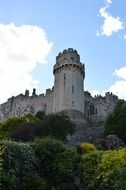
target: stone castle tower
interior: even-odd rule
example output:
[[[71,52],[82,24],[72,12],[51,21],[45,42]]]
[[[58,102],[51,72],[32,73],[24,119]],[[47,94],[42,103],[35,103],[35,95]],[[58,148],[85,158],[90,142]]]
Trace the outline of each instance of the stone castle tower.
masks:
[[[92,122],[97,121],[105,121],[107,117],[113,110],[115,106],[118,101],[118,97],[111,93],[107,92],[103,98],[101,95],[93,97],[91,95],[88,91],[84,91],[84,87],[85,69],[84,65],[80,61],[80,57],[77,51],[71,48],[66,49],[56,57],[56,62],[53,68],[54,78],[54,87],[51,89],[46,89],[45,94],[41,94],[37,95],[34,88],[31,97],[29,94],[29,90],[26,90],[25,94],[20,94],[15,97],[10,98],[4,103],[0,105],[0,122],[5,120],[9,117],[17,116],[20,117],[25,115],[29,113],[35,114],[39,111],[43,111],[47,114],[56,113],[62,111],[66,111],[72,120],[77,121],[85,122],[86,119]]]
[[[53,111],[54,113],[62,111],[71,112],[71,111],[74,112],[75,111],[79,113],[84,114],[84,82],[85,72],[84,63],[83,65],[80,61],[80,57],[76,50],[71,49],[73,48],[68,48],[68,50],[64,50],[63,52],[58,54],[58,55],[56,58],[56,64],[55,64],[53,69],[54,77],[54,98]]]

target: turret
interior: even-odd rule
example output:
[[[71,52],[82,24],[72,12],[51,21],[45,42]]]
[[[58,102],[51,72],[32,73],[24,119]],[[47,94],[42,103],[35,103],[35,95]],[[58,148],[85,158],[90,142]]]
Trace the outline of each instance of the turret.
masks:
[[[73,110],[78,111],[84,113],[84,84],[85,72],[84,63],[83,65],[80,61],[80,57],[76,50],[74,50],[71,48],[67,49],[69,50],[64,50],[63,52],[58,54],[58,55],[56,58],[56,64],[55,64],[53,69],[54,79],[54,105],[53,109],[54,113],[56,112]]]

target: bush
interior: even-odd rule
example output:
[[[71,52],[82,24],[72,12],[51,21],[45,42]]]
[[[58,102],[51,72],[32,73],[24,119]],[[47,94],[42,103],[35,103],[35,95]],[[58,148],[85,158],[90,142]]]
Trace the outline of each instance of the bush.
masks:
[[[0,146],[4,147],[4,151],[1,157],[2,157],[3,161],[3,170],[1,176],[2,186],[2,190],[8,190],[12,189],[13,190],[22,189],[23,184],[22,183],[23,177],[29,172],[34,171],[37,167],[37,159],[31,146],[27,144],[14,142],[12,141],[2,141],[1,143],[0,141]]]
[[[53,170],[55,175],[54,182],[52,183],[56,184],[56,189],[63,190],[67,189],[70,190],[77,189],[77,187],[75,183],[76,170],[78,165],[78,161],[79,159],[76,148],[67,148],[64,152],[57,154],[55,159],[53,163]]]
[[[83,154],[84,153],[90,153],[92,151],[96,150],[96,148],[94,144],[88,143],[82,143],[79,148],[81,153]]]
[[[39,160],[39,173],[41,177],[50,182],[49,185],[54,179],[54,175],[52,169],[52,164],[57,154],[63,152],[65,149],[63,143],[60,141],[51,137],[45,137],[41,138],[38,138],[34,140],[33,145],[32,145]]]
[[[126,186],[121,186],[125,184],[126,178],[126,149],[121,149],[117,151],[106,151],[102,156],[101,162],[99,166],[100,170],[100,175],[101,173],[102,180],[99,186],[100,188],[104,190],[105,189],[115,190],[119,189],[124,190],[126,189]]]
[[[24,190],[46,190],[47,189],[47,185],[46,181],[39,176],[38,173],[34,172],[30,172],[32,173],[29,173],[25,176],[23,180],[24,182]]]
[[[109,135],[105,138],[106,139],[102,141],[102,144],[105,149],[110,150],[114,150],[120,148],[118,147],[123,147],[124,145],[123,141],[116,136],[118,135]]]
[[[81,158],[80,165],[79,163],[79,168],[80,178],[82,183],[82,187],[87,190],[92,190],[96,189],[99,190],[99,184],[100,174],[99,165],[101,161],[102,155],[103,153],[100,151],[93,151],[87,154],[83,154]]]
[[[33,123],[23,122],[19,127],[18,129],[14,131],[11,135],[11,139],[15,141],[19,141],[28,142],[33,141],[33,139],[39,135],[39,123],[38,125]]]
[[[88,154],[83,154],[81,160],[79,167],[80,175],[81,180],[82,178],[82,186],[87,190],[95,190],[93,189],[104,190],[108,189],[111,190],[115,190],[119,189],[122,190],[126,190],[126,148],[122,148],[124,149],[120,149],[117,151],[103,151],[105,152],[99,151],[94,151]]]
[[[11,139],[17,141],[30,141],[34,139],[34,137],[38,135],[39,131],[38,129],[40,124],[40,120],[36,118],[36,117],[31,114],[29,114],[25,116],[20,118],[21,117],[12,117],[3,122],[0,126],[0,139],[3,140]]]

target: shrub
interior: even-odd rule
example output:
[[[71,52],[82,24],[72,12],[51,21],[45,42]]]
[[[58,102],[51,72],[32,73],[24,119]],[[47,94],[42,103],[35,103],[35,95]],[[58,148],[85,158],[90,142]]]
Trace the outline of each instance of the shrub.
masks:
[[[126,190],[126,149],[124,148],[122,149],[117,150],[119,151],[110,151],[112,150],[101,152],[103,151],[94,151],[88,154],[83,154],[81,160],[79,167],[80,175],[81,180],[82,178],[82,186],[87,190],[94,190],[92,189],[104,190],[108,189],[111,190],[115,190],[119,189],[122,190]]]
[[[101,161],[101,159],[103,152],[99,151],[93,151],[87,154],[83,154],[81,158],[80,165],[79,163],[79,168],[80,178],[82,183],[82,187],[87,190],[92,190],[97,189],[99,190],[99,186],[100,174],[99,165]]]
[[[100,188],[103,189],[107,189],[114,190],[118,189],[125,190],[126,188],[126,186],[121,186],[125,183],[126,175],[126,150],[125,148],[117,151],[106,151],[102,156],[101,162],[99,166],[100,170],[100,173],[102,177],[102,180],[100,184]],[[122,182],[123,180],[123,183]]]
[[[4,153],[2,154],[3,164],[3,170],[1,175],[2,187],[3,190],[10,189],[8,190],[12,189],[13,190],[22,189],[23,183],[22,185],[22,180],[23,178],[27,173],[35,170],[37,166],[37,159],[32,148],[29,144],[19,143],[11,141],[2,141],[1,143],[0,141],[0,146],[3,146],[4,148]]]
[[[39,173],[41,177],[49,181],[50,181],[51,184],[52,180],[53,182],[54,176],[52,169],[52,164],[57,154],[63,152],[65,148],[64,147],[63,143],[60,141],[51,137],[44,137],[42,138],[38,138],[34,140],[33,145],[32,145],[39,160]]]
[[[114,150],[120,148],[118,147],[123,147],[124,145],[123,141],[116,136],[118,135],[108,135],[102,143],[104,148],[108,149],[109,150]]]
[[[21,141],[25,142],[29,141],[33,141],[34,138],[39,135],[39,127],[38,125],[33,123],[23,122],[18,129],[14,131],[11,135],[11,139],[15,141]]]
[[[92,151],[96,150],[96,148],[94,144],[88,143],[82,143],[79,148],[81,153],[88,153]]]
[[[25,176],[23,180],[24,182],[24,190],[46,190],[47,188],[47,184],[45,180],[40,177],[38,173],[34,172],[30,172],[32,173],[29,173]]]
[[[57,154],[55,159],[53,163],[53,170],[55,175],[54,182],[52,183],[56,184],[56,189],[63,190],[67,189],[70,190],[77,189],[75,182],[76,171],[78,163],[78,159],[79,159],[76,148],[67,148],[64,152]]]
[[[0,139],[3,140],[11,139],[17,141],[29,141],[33,140],[34,137],[38,135],[39,131],[38,129],[40,124],[40,120],[31,114],[27,114],[29,115],[24,116],[20,118],[21,117],[13,117],[9,118],[0,125]]]

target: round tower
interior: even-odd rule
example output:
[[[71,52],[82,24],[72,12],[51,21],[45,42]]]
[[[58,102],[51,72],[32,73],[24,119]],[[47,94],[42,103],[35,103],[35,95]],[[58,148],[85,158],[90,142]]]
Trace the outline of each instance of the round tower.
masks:
[[[80,57],[76,50],[74,50],[71,48],[67,49],[69,50],[64,50],[61,54],[60,52],[56,58],[56,64],[55,64],[53,69],[54,79],[54,104],[53,111],[54,113],[62,111],[81,113],[84,113],[84,82],[85,72],[84,63],[83,65],[80,61]]]

